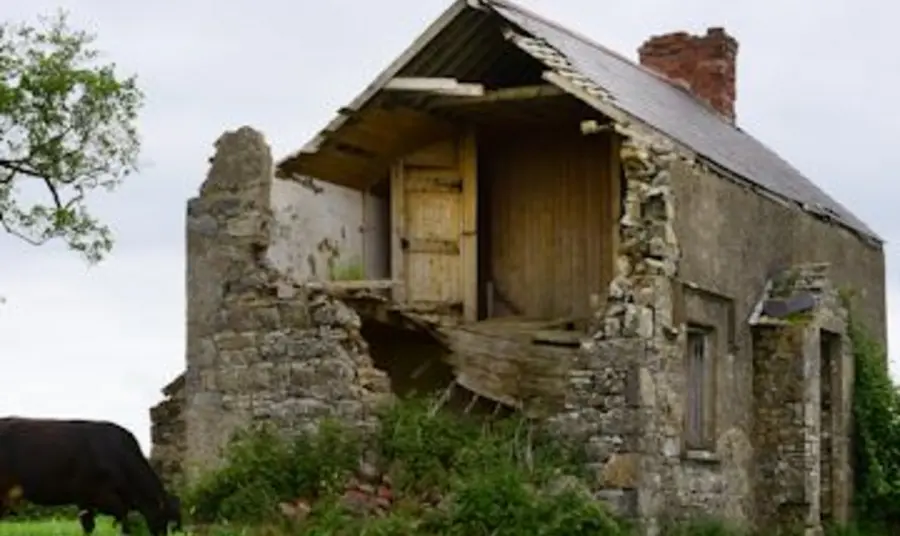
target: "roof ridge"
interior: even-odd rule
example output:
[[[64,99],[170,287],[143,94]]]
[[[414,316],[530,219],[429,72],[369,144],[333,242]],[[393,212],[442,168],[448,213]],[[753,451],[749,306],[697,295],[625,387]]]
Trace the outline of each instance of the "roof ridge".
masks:
[[[588,35],[574,30],[557,21],[553,20],[510,0],[479,0],[487,4],[491,4],[515,11],[548,25],[582,42],[595,48],[619,61],[627,64],[649,75],[661,80],[699,103],[712,115],[732,128],[744,132],[736,123],[727,120],[708,103],[700,98],[691,91],[687,90],[667,77],[643,65],[638,61],[634,61],[616,50],[604,45]]]

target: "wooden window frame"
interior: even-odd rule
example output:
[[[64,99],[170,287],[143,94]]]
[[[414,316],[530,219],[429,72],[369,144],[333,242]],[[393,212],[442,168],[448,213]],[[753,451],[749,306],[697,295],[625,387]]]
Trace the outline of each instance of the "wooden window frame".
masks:
[[[715,331],[712,327],[695,324],[688,324],[685,346],[685,365],[684,446],[686,453],[706,452],[712,453],[715,449],[716,365],[717,353]]]

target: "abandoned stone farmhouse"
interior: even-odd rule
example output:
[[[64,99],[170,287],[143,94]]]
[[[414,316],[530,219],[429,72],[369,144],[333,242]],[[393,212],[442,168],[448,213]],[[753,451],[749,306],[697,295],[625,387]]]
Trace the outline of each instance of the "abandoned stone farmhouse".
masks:
[[[396,394],[439,392],[448,407],[471,412],[523,411],[587,446],[596,472],[595,494],[621,513],[642,518],[650,534],[663,520],[696,514],[713,515],[765,528],[800,523],[813,535],[826,521],[848,519],[851,497],[850,409],[853,368],[842,289],[854,290],[854,313],[882,343],[885,339],[885,267],[881,238],[784,159],[739,127],[735,118],[737,41],[720,28],[650,37],[638,50],[638,63],[505,0],[458,0],[306,146],[276,164],[262,135],[247,126],[220,136],[207,178],[187,207],[187,343],[185,372],[164,390],[166,398],[153,409],[153,460],[170,479],[213,466],[233,429],[266,419],[294,429],[313,425],[326,414],[369,427],[376,403]]]

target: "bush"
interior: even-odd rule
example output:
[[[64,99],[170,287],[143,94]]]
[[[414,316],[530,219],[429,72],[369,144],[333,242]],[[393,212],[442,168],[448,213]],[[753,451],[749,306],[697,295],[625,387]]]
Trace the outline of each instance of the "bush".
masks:
[[[261,426],[236,433],[225,450],[222,467],[205,475],[187,494],[188,511],[195,520],[208,523],[226,521],[253,523],[271,519],[279,502],[292,500],[298,497],[315,497],[333,492],[346,476],[357,467],[362,446],[354,434],[333,422],[325,421],[317,433],[301,433],[291,441],[279,436],[271,426]]]
[[[456,535],[483,534],[510,535],[515,534],[620,536],[624,530],[576,479],[582,452],[561,445],[523,419],[508,419],[485,423],[443,412],[432,412],[433,400],[420,399],[389,405],[379,414],[380,428],[367,446],[354,434],[332,422],[323,423],[317,433],[301,434],[292,439],[282,438],[269,427],[260,427],[237,434],[227,447],[222,467],[205,475],[186,495],[186,503],[195,521],[246,524],[293,524],[289,531],[312,535],[394,535],[439,534]],[[377,516],[358,512],[344,502],[343,491],[367,453],[374,456],[377,471],[392,485],[393,503],[389,510]],[[300,498],[312,506],[305,518],[291,521],[278,513],[279,502],[295,502]],[[554,490],[553,483],[567,479],[572,485]]]

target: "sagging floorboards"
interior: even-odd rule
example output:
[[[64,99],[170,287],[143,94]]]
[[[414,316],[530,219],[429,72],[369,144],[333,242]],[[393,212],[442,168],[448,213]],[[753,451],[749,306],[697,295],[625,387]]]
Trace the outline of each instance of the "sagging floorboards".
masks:
[[[472,324],[448,327],[436,326],[435,330],[439,333],[448,349],[447,359],[455,373],[458,384],[480,395],[519,409],[529,416],[539,417],[563,407],[567,373],[579,347],[584,332],[560,329],[557,323],[515,318],[494,319]]]
[[[470,324],[459,324],[442,315],[404,309],[383,297],[370,294],[343,297],[347,303],[357,311],[363,320],[363,336],[369,342],[370,350],[377,366],[389,374],[394,392],[400,396],[441,392],[446,405],[476,413],[518,410],[530,417],[539,417],[563,407],[567,372],[584,336],[584,329],[579,323],[565,320],[551,321],[526,319],[514,317],[493,319]]]

